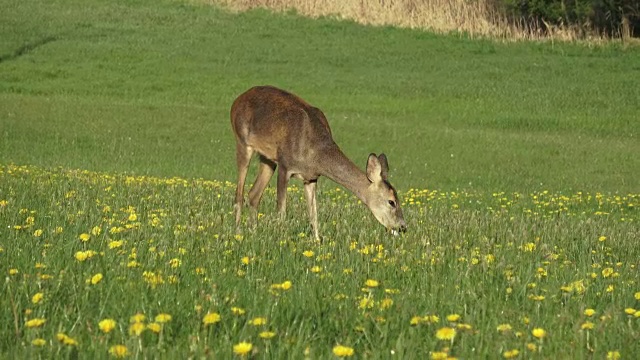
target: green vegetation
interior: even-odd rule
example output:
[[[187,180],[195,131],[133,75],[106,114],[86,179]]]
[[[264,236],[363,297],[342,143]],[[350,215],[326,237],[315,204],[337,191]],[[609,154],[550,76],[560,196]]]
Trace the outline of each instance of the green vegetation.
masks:
[[[325,111],[339,143],[350,157],[363,166],[369,152],[385,151],[389,157],[393,182],[400,190],[412,187],[447,189],[515,190],[560,189],[627,192],[639,190],[640,154],[638,111],[640,49],[622,50],[613,45],[594,48],[568,44],[507,44],[432,35],[424,32],[386,28],[371,28],[324,19],[313,21],[291,15],[273,17],[266,10],[232,15],[207,6],[193,6],[178,2],[12,2],[3,0],[1,57],[0,70],[0,162],[156,175],[234,179],[233,139],[228,120],[229,105],[238,94],[255,84],[273,84],[293,91]],[[20,56],[12,58],[18,49],[30,49]]]
[[[0,1],[0,254],[0,273],[4,274],[0,311],[0,358],[98,358],[126,354],[143,358],[210,357],[230,358],[236,344],[251,343],[234,349],[261,358],[324,358],[352,351],[357,358],[420,358],[447,355],[466,358],[522,357],[556,358],[570,353],[577,358],[636,357],[640,354],[640,287],[638,283],[640,182],[639,101],[640,50],[611,44],[594,47],[572,44],[536,43],[507,44],[390,28],[372,28],[330,19],[309,20],[292,14],[274,15],[264,10],[233,14],[212,7],[179,1]],[[292,91],[325,111],[337,142],[352,159],[363,166],[369,153],[383,151],[389,156],[391,181],[399,190],[410,232],[391,238],[355,198],[324,178],[318,198],[322,244],[311,240],[302,192],[292,184],[286,221],[277,220],[273,187],[266,192],[258,227],[236,233],[232,211],[235,173],[234,142],[228,119],[229,105],[238,94],[255,84],[272,84]]]

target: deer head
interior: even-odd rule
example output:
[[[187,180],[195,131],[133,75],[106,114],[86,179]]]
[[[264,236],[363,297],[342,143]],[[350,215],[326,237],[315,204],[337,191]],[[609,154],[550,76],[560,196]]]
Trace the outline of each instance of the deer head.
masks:
[[[364,195],[367,205],[377,220],[395,235],[401,232],[405,232],[407,227],[405,222],[396,191],[387,179],[388,169],[387,157],[383,153],[378,156],[373,153],[369,155],[366,168],[366,174],[370,184],[366,190]]]

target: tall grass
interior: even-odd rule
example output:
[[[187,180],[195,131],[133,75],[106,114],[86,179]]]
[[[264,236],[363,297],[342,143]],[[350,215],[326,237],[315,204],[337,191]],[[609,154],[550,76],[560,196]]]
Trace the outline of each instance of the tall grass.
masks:
[[[579,30],[564,26],[552,26],[543,22],[521,21],[510,21],[493,6],[491,1],[485,0],[470,1],[466,0],[427,0],[423,1],[409,0],[365,1],[359,0],[202,0],[214,4],[222,4],[234,10],[239,11],[260,7],[281,11],[294,10],[309,17],[334,16],[369,25],[385,25],[423,29],[440,33],[464,33],[472,37],[480,36],[514,40],[544,39],[575,40],[584,37]],[[601,39],[599,35],[591,33],[592,40]]]

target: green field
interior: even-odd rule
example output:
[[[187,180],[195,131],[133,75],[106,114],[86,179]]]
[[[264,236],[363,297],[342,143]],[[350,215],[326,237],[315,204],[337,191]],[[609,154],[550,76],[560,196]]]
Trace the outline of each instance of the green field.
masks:
[[[365,27],[349,22],[256,11],[236,14],[192,1],[0,1],[0,272],[5,275],[0,307],[0,358],[107,358],[122,350],[137,358],[229,358],[239,342],[253,344],[247,355],[259,358],[330,358],[337,344],[349,347],[357,358],[419,358],[445,356],[464,358],[610,358],[640,357],[639,213],[640,201],[640,49],[617,44],[505,43],[403,29]],[[398,189],[410,231],[400,237],[390,237],[355,198],[327,179],[320,180],[319,213],[322,244],[312,240],[300,183],[291,182],[287,219],[277,220],[273,187],[267,190],[257,229],[236,233],[232,211],[235,174],[234,143],[228,115],[232,100],[252,85],[272,84],[296,93],[325,111],[337,143],[363,169],[369,152],[385,152],[390,159],[390,180]],[[439,330],[455,337],[438,339]]]

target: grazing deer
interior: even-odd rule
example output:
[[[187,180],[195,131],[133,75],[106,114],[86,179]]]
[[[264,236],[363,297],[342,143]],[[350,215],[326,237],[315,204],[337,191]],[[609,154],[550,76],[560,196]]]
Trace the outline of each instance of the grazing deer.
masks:
[[[369,154],[365,173],[346,157],[334,141],[326,117],[320,109],[312,106],[300,98],[283,90],[269,86],[258,86],[250,89],[236,99],[231,108],[231,121],[236,140],[236,150],[238,173],[238,180],[234,205],[237,227],[240,222],[243,203],[243,191],[249,165],[253,154],[257,152],[260,160],[257,178],[249,193],[249,206],[257,212],[263,192],[274,172],[278,168],[277,189],[277,209],[282,217],[285,213],[287,183],[291,177],[302,178],[312,228],[315,238],[319,239],[316,202],[316,184],[319,176],[326,176],[354,193],[371,211],[377,220],[395,235],[406,230],[406,226],[396,192],[387,179],[388,165],[386,155]]]

